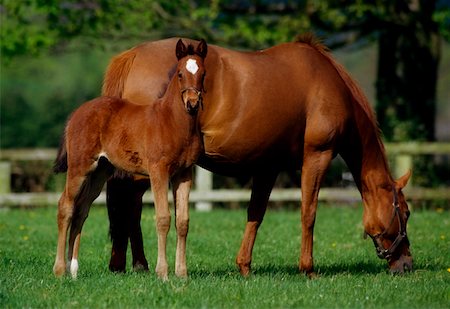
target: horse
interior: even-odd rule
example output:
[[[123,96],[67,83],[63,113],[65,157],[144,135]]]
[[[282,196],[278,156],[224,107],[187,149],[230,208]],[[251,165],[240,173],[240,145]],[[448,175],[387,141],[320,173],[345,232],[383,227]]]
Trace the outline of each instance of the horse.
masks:
[[[402,189],[407,185],[411,170],[395,181],[391,174],[376,117],[365,95],[357,83],[333,57],[327,48],[313,34],[302,34],[294,42],[284,43],[264,50],[253,52],[236,51],[209,44],[208,59],[204,62],[208,72],[204,82],[208,104],[199,114],[199,123],[205,150],[200,156],[197,164],[213,172],[230,176],[252,176],[252,192],[247,211],[247,222],[236,261],[241,274],[245,276],[251,272],[252,253],[258,229],[263,221],[271,191],[278,173],[283,170],[301,170],[301,248],[298,266],[300,272],[314,276],[313,255],[313,234],[320,186],[332,159],[339,154],[347,164],[362,197],[364,231],[373,241],[378,256],[386,261],[391,272],[396,273],[412,270],[413,261],[406,229],[409,211]],[[105,73],[102,94],[126,98],[143,105],[152,105],[166,82],[165,75],[172,70],[176,60],[168,52],[178,39],[171,38],[142,44],[113,57]],[[113,244],[110,266],[111,271],[125,271],[125,254],[129,237],[132,245],[134,266],[148,265],[143,250],[139,221],[144,188],[132,179],[111,180],[106,186]],[[128,209],[129,226],[125,226],[116,219],[117,210],[124,207],[123,202]]]
[[[192,179],[192,167],[202,152],[203,146],[198,125],[198,111],[203,102],[203,80],[205,73],[204,60],[207,53],[207,43],[203,40],[195,47],[191,44],[186,46],[181,39],[173,47],[177,61],[176,72],[168,85],[164,95],[150,105],[135,105],[132,101],[114,97],[103,96],[82,104],[69,118],[55,164],[55,172],[67,172],[66,184],[58,205],[58,238],[56,258],[53,269],[55,276],[62,276],[65,272],[65,250],[68,227],[70,226],[68,257],[71,276],[76,279],[78,268],[78,253],[82,226],[87,217],[91,204],[98,196],[107,179],[112,176],[115,170],[149,178],[155,199],[156,226],[158,237],[158,257],[155,271],[160,278],[168,280],[168,265],[166,257],[166,241],[171,219],[167,197],[168,184],[171,180],[174,194],[177,237],[175,275],[182,277],[187,277],[186,256],[186,240],[189,223],[188,202]]]

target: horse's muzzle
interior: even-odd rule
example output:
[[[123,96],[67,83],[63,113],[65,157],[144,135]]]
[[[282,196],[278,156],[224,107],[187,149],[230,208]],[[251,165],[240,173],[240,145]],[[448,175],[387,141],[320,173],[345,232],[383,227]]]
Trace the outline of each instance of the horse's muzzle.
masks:
[[[402,274],[406,272],[414,270],[413,269],[413,260],[411,255],[401,255],[398,259],[394,261],[390,261],[389,264],[390,272],[393,274]]]

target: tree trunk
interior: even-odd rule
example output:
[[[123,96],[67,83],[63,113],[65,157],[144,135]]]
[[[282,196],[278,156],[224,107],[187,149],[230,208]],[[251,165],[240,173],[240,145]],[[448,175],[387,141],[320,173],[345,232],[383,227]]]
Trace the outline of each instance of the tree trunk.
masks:
[[[431,19],[436,1],[424,0],[408,1],[400,0],[387,3],[388,17],[383,24],[379,39],[379,57],[377,82],[376,86],[377,92],[377,104],[376,109],[380,126],[387,140],[392,141],[419,140],[435,140],[436,90],[438,66],[441,47],[437,24]]]

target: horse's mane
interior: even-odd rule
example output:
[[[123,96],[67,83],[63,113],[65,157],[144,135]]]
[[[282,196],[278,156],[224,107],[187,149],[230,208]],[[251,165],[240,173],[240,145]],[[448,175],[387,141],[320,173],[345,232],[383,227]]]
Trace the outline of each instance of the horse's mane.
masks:
[[[296,36],[296,42],[306,44],[310,46],[316,50],[331,63],[350,91],[353,98],[352,103],[360,107],[362,111],[373,127],[381,150],[385,153],[384,146],[381,138],[381,134],[375,114],[367,98],[358,84],[350,75],[343,66],[336,61],[330,53],[328,48],[323,44],[321,40],[312,33],[307,33]],[[367,122],[362,125],[367,127]],[[358,117],[354,118],[358,121]]]

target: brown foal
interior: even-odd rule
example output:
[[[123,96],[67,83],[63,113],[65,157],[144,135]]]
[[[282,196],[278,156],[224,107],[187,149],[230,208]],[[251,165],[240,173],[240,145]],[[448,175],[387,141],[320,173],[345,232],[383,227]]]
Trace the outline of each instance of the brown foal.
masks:
[[[177,240],[175,274],[182,277],[187,275],[186,260],[186,240],[189,222],[188,201],[192,180],[192,168],[203,148],[197,121],[197,111],[202,104],[203,82],[205,73],[204,62],[207,52],[207,44],[202,40],[196,48],[192,45],[186,45],[179,39],[175,48],[178,61],[175,72],[163,97],[148,106],[137,105],[123,99],[111,97],[101,97],[85,103],[75,111],[69,119],[55,165],[55,171],[60,172],[67,171],[66,185],[58,205],[58,237],[57,252],[53,271],[56,276],[62,276],[66,270],[65,256],[67,232],[70,226],[68,253],[69,269],[73,278],[77,277],[78,265],[78,254],[81,230],[92,203],[98,196],[106,180],[118,169],[131,174],[149,176],[155,199],[156,225],[158,237],[158,255],[156,269],[157,275],[163,279],[168,279],[168,265],[166,257],[166,241],[171,219],[168,202],[168,182],[172,181],[175,205]]]

